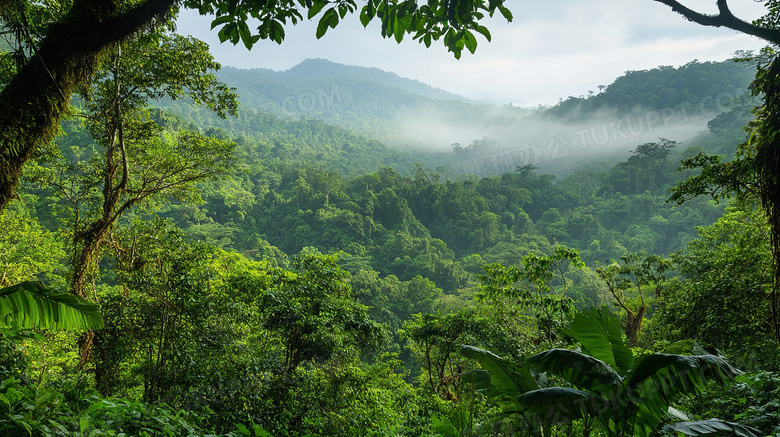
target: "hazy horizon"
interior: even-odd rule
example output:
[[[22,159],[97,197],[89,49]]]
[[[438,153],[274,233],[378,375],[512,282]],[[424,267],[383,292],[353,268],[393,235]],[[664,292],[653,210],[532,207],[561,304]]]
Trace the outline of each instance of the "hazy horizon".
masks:
[[[493,38],[490,44],[481,37],[475,54],[464,53],[462,60],[456,60],[438,43],[428,48],[408,38],[398,45],[394,40],[382,39],[375,24],[364,30],[356,16],[349,16],[318,41],[315,37],[316,21],[305,20],[297,25],[288,27],[286,39],[282,45],[260,40],[251,52],[241,45],[219,44],[216,30],[210,31],[210,17],[203,17],[192,11],[184,11],[177,23],[180,33],[192,35],[209,43],[216,60],[226,66],[241,68],[262,68],[281,71],[291,68],[307,58],[324,58],[340,64],[379,68],[474,100],[487,100],[526,107],[555,104],[559,98],[581,95],[610,83],[626,71],[651,69],[662,65],[680,66],[691,61],[721,61],[729,58],[736,50],[756,50],[764,46],[760,40],[725,29],[704,27],[688,21],[665,6],[651,0],[635,0],[616,4],[607,0],[563,0],[553,3],[510,0],[508,4],[516,19],[511,24],[497,17],[487,20]],[[733,5],[734,14],[747,20],[758,18],[765,9],[762,3],[745,2]],[[716,3],[700,1],[692,7],[711,13]]]

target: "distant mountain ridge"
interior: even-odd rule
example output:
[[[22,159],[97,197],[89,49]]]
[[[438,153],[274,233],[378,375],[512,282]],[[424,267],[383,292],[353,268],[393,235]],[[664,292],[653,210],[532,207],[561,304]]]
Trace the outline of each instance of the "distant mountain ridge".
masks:
[[[313,118],[336,124],[395,146],[408,146],[432,148],[440,150],[448,149],[450,144],[472,138],[472,133],[481,131],[495,121],[496,113],[500,111],[502,122],[512,122],[528,115],[529,111],[519,108],[501,107],[479,103],[425,84],[374,68],[341,65],[322,59],[309,59],[288,70],[279,72],[265,69],[244,70],[226,67],[218,72],[219,78],[229,85],[237,88],[242,106],[261,112],[273,113],[282,117]],[[454,129],[429,127],[453,124]]]
[[[314,76],[329,77],[352,76],[380,83],[431,99],[452,100],[467,102],[476,104],[480,103],[461,96],[416,80],[402,77],[394,73],[385,71],[375,67],[367,67],[339,64],[320,58],[310,58],[287,70],[279,73],[292,78],[306,79]]]

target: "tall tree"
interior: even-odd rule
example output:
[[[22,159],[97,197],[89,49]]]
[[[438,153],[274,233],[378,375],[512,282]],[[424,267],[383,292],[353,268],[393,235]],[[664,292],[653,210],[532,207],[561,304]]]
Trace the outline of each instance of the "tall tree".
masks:
[[[598,276],[603,280],[614,300],[614,304],[625,312],[625,319],[622,324],[630,346],[637,347],[646,311],[650,308],[650,303],[646,296],[647,289],[655,289],[655,298],[659,295],[658,286],[666,279],[663,274],[671,268],[671,261],[656,255],[649,255],[642,253],[634,253],[622,256],[623,266],[616,262],[596,269]]]
[[[750,150],[742,154],[736,166],[728,167],[717,160],[702,159],[703,173],[708,173],[711,177],[697,180],[705,183],[705,187],[690,184],[673,195],[680,202],[686,192],[696,194],[713,193],[719,195],[721,190],[742,192],[747,184],[752,184],[766,211],[771,230],[771,240],[774,270],[774,285],[770,298],[776,340],[780,343],[780,180],[776,177],[780,170],[780,139],[777,135],[780,130],[780,60],[771,49],[764,52],[770,55],[765,64],[759,65],[757,77],[751,88],[755,96],[763,93],[764,107],[756,111],[757,120],[751,124],[752,134],[745,148]],[[780,0],[766,0],[767,14],[752,23],[737,18],[731,11],[726,0],[717,0],[718,13],[714,15],[699,13],[674,0],[655,0],[670,7],[690,21],[706,26],[728,28],[763,39],[775,47],[780,46]],[[714,190],[708,186],[716,186]]]
[[[209,54],[207,45],[192,38],[153,32],[118,45],[104,55],[103,66],[81,93],[83,107],[76,110],[83,119],[83,124],[97,145],[89,151],[89,139],[74,133],[76,145],[70,145],[71,150],[82,149],[85,153],[82,162],[74,162],[72,154],[65,154],[50,166],[52,183],[69,205],[72,231],[72,293],[85,298],[84,282],[88,272],[98,261],[100,247],[107,234],[121,216],[135,205],[159,198],[193,200],[199,198],[193,187],[196,182],[217,177],[230,170],[234,143],[203,136],[196,132],[181,131],[173,138],[151,119],[146,106],[150,100],[163,98],[176,99],[188,96],[197,103],[203,104],[221,116],[236,113],[237,105],[236,96],[210,72],[220,67]]]
[[[219,33],[221,41],[242,42],[248,49],[261,38],[281,43],[285,37],[284,25],[299,23],[305,14],[309,19],[320,16],[316,34],[319,39],[331,28],[335,28],[346,15],[358,11],[356,1],[305,0],[276,2],[255,2],[228,0],[78,0],[42,3],[58,12],[43,20],[33,21],[33,25],[24,25],[25,12],[42,4],[32,0],[0,0],[0,24],[20,26],[26,42],[24,56],[12,65],[3,64],[2,76],[11,76],[0,92],[0,212],[14,198],[23,166],[38,147],[51,140],[76,88],[87,82],[98,68],[100,55],[117,43],[176,14],[180,7],[194,9],[203,14],[216,14],[212,27],[221,26]],[[490,33],[480,22],[486,14],[491,16],[497,11],[510,21],[513,17],[502,0],[432,0],[421,5],[415,0],[407,0],[392,3],[381,0],[372,0],[360,9],[359,18],[364,27],[374,20],[381,21],[381,36],[395,38],[399,43],[406,34],[427,45],[439,40],[458,58],[465,48],[473,53],[477,45],[476,32],[490,40]],[[251,18],[260,22],[254,33],[246,22]]]
[[[490,264],[483,267],[485,274],[477,276],[483,284],[479,297],[493,305],[498,322],[517,345],[528,345],[549,347],[560,343],[562,331],[570,320],[574,310],[573,301],[567,293],[572,283],[571,275],[574,271],[585,267],[577,250],[558,245],[550,256],[539,256],[531,252],[522,259],[522,266],[503,266],[499,264]],[[517,349],[513,354],[524,353]]]
[[[150,0],[123,7],[124,1],[75,0],[70,7],[59,16],[42,26],[38,35],[29,35],[28,40],[31,45],[29,58],[17,63],[11,79],[0,92],[0,191],[0,210],[14,197],[24,163],[30,158],[37,147],[50,141],[56,133],[59,121],[69,105],[71,96],[78,86],[87,82],[97,68],[100,54],[111,45],[134,34],[157,19],[170,14],[175,2],[171,0]],[[1,10],[24,10],[32,6],[33,2],[21,0],[6,0]],[[10,21],[7,17],[3,17],[4,25]]]
[[[337,258],[333,255],[322,255],[312,250],[305,250],[293,265],[293,271],[263,294],[260,304],[265,310],[264,328],[276,335],[284,353],[284,370],[289,374],[294,373],[303,362],[310,361],[322,362],[334,358],[342,358],[380,350],[385,338],[384,328],[368,317],[368,308],[360,304],[354,295],[351,287],[346,281],[348,274],[337,266]]]

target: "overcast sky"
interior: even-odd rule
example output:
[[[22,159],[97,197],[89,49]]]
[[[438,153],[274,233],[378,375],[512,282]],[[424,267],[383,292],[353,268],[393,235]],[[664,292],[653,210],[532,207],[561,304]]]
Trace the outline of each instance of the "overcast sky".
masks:
[[[309,58],[324,58],[339,63],[378,68],[468,97],[524,106],[555,103],[560,97],[585,94],[602,84],[607,85],[626,71],[647,69],[662,65],[678,66],[694,60],[725,60],[737,50],[756,50],[763,46],[760,40],[725,29],[707,28],[687,21],[663,5],[651,0],[507,0],[515,19],[511,24],[497,14],[487,24],[494,38],[491,44],[478,35],[479,45],[474,56],[466,51],[458,61],[439,43],[428,49],[415,41],[405,39],[400,45],[393,40],[382,39],[376,23],[364,30],[356,15],[347,18],[335,29],[331,29],[320,41],[315,38],[316,21],[307,21],[287,30],[287,37],[282,46],[262,40],[249,52],[241,45],[219,44],[216,30],[209,31],[210,19],[187,10],[178,21],[179,33],[192,35],[209,43],[215,58],[225,66],[286,70]],[[746,20],[758,18],[764,11],[762,3],[751,0],[732,0],[732,12]],[[703,12],[715,12],[715,0],[687,0],[686,5]]]

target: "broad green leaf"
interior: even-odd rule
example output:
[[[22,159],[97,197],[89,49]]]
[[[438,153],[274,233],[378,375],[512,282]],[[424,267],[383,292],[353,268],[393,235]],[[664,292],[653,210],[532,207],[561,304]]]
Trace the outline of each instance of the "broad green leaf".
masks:
[[[562,377],[578,388],[598,391],[607,390],[613,390],[622,383],[622,378],[606,363],[593,357],[585,355],[579,352],[565,349],[551,349],[528,358],[528,362],[532,368],[540,371],[554,373]]]
[[[428,49],[431,45],[432,41],[432,36],[429,34],[425,34],[423,38],[423,42]]]
[[[98,305],[71,294],[58,292],[41,284],[39,281],[21,283],[0,289],[0,324],[17,330],[26,329],[60,329],[75,330],[98,329],[103,327],[103,321]]]
[[[674,433],[678,435],[693,436],[725,436],[748,437],[759,437],[764,434],[756,429],[738,424],[734,423],[722,421],[715,419],[674,423],[664,427],[663,430],[668,433]]]
[[[618,319],[605,308],[600,308],[578,313],[570,325],[569,330],[572,337],[582,344],[584,350],[590,355],[604,362],[621,374],[625,374],[631,367],[633,359],[633,353],[623,344],[622,333]]]
[[[229,39],[230,37],[227,31],[226,32],[227,25],[223,27],[218,31],[218,36],[220,43],[223,43]]]
[[[218,17],[212,21],[211,26],[212,31],[215,27],[230,22],[234,19],[230,16],[225,15],[225,16]]]
[[[480,369],[474,369],[464,372],[461,376],[462,381],[468,384],[472,384],[479,391],[488,396],[499,396],[503,393],[492,384],[490,374],[486,370]]]
[[[240,423],[236,423],[234,424],[236,427],[236,431],[242,435],[249,436],[251,436],[251,433],[248,428],[244,425]]]
[[[401,20],[396,17],[394,17],[393,24],[393,33],[395,37],[396,42],[399,43],[403,40],[404,34],[403,24],[402,24]]]
[[[311,19],[319,13],[327,3],[328,2],[322,1],[315,1],[312,5],[308,12],[308,19]]]
[[[513,20],[513,16],[510,10],[507,8],[503,6],[499,6],[499,8],[498,8],[500,12],[509,23]]]
[[[465,31],[464,36],[464,40],[466,48],[468,49],[470,53],[474,54],[477,47],[477,41],[473,34],[469,31]]]
[[[229,22],[224,26],[220,29],[220,33],[224,33],[225,40],[228,40],[235,45],[240,41],[240,37],[238,28],[238,24],[235,22]],[[220,41],[224,43],[224,40]]]
[[[246,22],[242,21],[238,23],[238,30],[241,40],[244,44],[247,50],[251,50],[254,43],[251,32]]]
[[[329,24],[330,28],[336,28],[339,22],[339,14],[336,12],[335,7],[334,9],[330,9],[334,12],[330,15]]]
[[[690,421],[694,418],[692,414],[682,411],[676,408],[670,406],[667,410],[667,416],[673,419],[680,421]]]
[[[326,11],[320,19],[318,23],[316,34],[316,38],[319,39],[323,37],[327,31],[327,30],[330,25],[330,17],[336,15],[335,9],[331,8]]]
[[[259,425],[257,424],[253,424],[253,428],[255,435],[255,437],[271,437],[273,436]]]
[[[514,398],[525,392],[539,388],[539,385],[528,369],[522,365],[502,358],[490,352],[471,346],[462,346],[461,352],[467,357],[478,361],[485,370],[487,370],[490,376],[490,382],[501,393]]]
[[[559,423],[566,423],[586,417],[596,417],[602,414],[610,408],[610,402],[606,399],[591,393],[574,389],[562,387],[553,387],[535,390],[525,393],[517,398],[517,403],[522,406],[521,412],[537,429],[543,425],[553,425]]]
[[[475,31],[483,35],[487,40],[489,43],[491,40],[491,35],[489,31],[485,26],[479,25],[475,28]]]
[[[365,27],[367,27],[373,17],[371,13],[370,12],[368,4],[367,6],[363,7],[361,10],[359,17],[361,24]]]
[[[642,357],[631,372],[626,383],[629,387],[637,387],[645,383],[652,384],[653,390],[649,390],[669,402],[678,394],[693,394],[705,383],[712,381],[721,383],[733,379],[741,373],[730,365],[724,358],[711,355],[685,356],[655,353]]]
[[[431,422],[434,429],[439,435],[444,436],[456,436],[460,435],[457,429],[450,419],[446,417],[433,415],[431,418]]]
[[[283,25],[278,21],[271,21],[270,32],[270,39],[280,44],[281,44],[285,37],[285,33]]]

